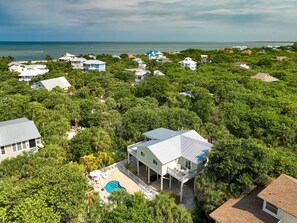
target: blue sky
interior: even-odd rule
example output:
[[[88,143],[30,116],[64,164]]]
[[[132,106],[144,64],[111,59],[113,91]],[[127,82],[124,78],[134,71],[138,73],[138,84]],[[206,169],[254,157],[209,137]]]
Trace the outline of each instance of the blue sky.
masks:
[[[174,0],[54,0],[0,0],[0,41],[243,41],[272,40],[297,41],[297,0]]]

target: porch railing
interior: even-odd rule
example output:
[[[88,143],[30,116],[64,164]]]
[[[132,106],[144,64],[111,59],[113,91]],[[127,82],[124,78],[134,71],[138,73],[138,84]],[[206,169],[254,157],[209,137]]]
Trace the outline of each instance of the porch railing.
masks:
[[[198,174],[197,170],[190,172],[186,174],[185,174],[180,171],[172,169],[168,167],[167,172],[176,179],[183,183],[184,183],[193,178]]]
[[[142,143],[145,141],[140,141],[140,142],[127,146],[127,149],[128,153],[129,153],[135,157],[137,157],[137,151],[136,153],[137,147],[137,145]]]

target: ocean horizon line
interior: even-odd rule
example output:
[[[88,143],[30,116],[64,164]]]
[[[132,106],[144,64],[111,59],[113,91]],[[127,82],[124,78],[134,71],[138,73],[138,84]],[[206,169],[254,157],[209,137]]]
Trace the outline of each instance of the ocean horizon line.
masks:
[[[52,40],[46,41],[42,40],[34,41],[9,41],[3,40],[5,41],[0,41],[0,43],[263,43],[267,42],[274,43],[292,43],[297,42],[297,39],[296,41],[292,40],[244,40],[224,41],[62,41],[64,40],[58,41],[50,41]]]

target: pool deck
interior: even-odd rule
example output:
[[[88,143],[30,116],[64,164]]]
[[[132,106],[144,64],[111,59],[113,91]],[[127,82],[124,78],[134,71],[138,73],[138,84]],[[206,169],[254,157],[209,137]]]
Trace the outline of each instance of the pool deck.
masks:
[[[106,179],[102,177],[100,179],[94,186],[94,190],[98,192],[99,192],[100,197],[105,201],[106,201],[110,194],[104,189],[103,191],[100,189],[104,188],[109,181],[115,180],[119,182],[121,186],[126,188],[126,190],[129,194],[133,194],[136,192],[140,192],[144,193],[146,192],[131,179],[123,173],[117,168],[114,169],[109,171],[107,174],[108,177]]]

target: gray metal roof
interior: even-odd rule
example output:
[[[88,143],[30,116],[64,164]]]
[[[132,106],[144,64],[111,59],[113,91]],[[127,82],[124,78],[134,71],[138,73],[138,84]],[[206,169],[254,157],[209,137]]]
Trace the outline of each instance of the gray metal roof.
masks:
[[[39,138],[40,138],[40,134],[33,121],[31,121],[26,118],[19,118],[21,119],[16,119],[8,121],[0,122],[0,146],[4,146],[32,139]]]
[[[198,140],[194,138],[190,138],[186,136],[182,135],[181,136],[181,149],[182,157],[183,157],[192,162],[197,164],[199,161],[203,161],[206,156],[211,149],[212,145],[210,143]]]
[[[160,139],[160,140],[168,138],[176,135],[179,134],[177,131],[169,130],[171,129],[161,128],[157,128],[159,129],[152,130],[144,133],[145,136],[150,139]]]
[[[65,77],[57,77],[59,78],[55,78],[41,81],[40,82],[44,87],[45,88],[49,91],[51,91],[53,88],[58,87],[62,88],[62,89],[70,87],[71,85],[67,80]]]
[[[86,60],[88,61],[84,61],[83,64],[89,64],[87,65],[98,64],[105,64],[107,63],[99,60]]]
[[[165,164],[169,162],[178,158],[183,157],[188,160],[196,164],[204,159],[213,146],[210,143],[194,130],[189,130],[173,131],[168,129],[160,128],[144,133],[149,139],[155,137],[155,140],[150,140],[140,144],[136,147],[146,147],[159,159],[162,164]]]

